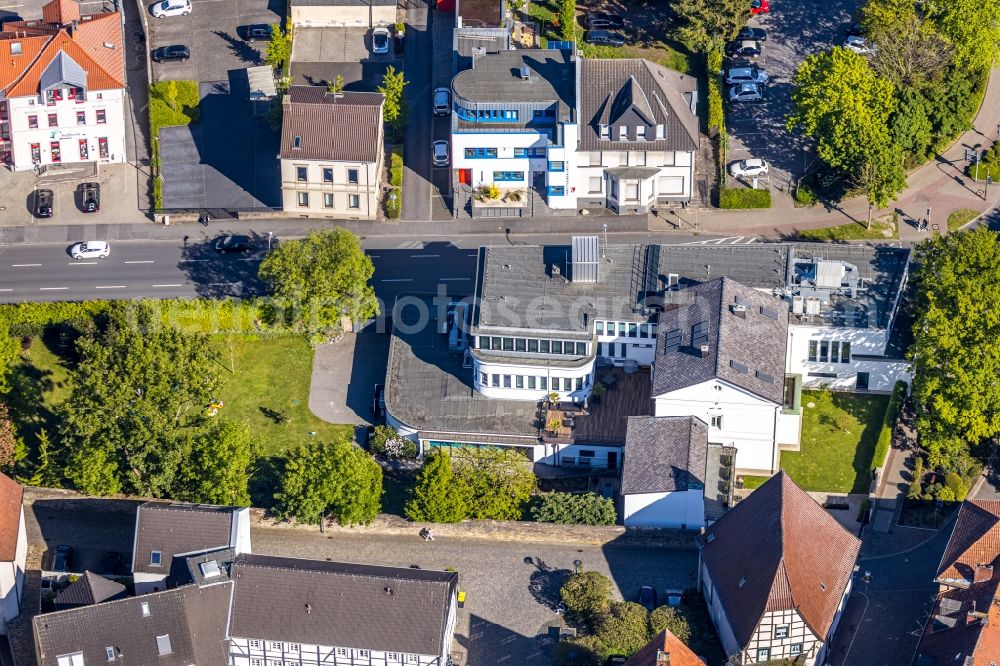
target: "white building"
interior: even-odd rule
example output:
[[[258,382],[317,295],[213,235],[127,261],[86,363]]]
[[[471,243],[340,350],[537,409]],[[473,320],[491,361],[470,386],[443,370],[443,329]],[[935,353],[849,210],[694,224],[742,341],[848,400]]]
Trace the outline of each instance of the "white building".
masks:
[[[353,92],[329,93],[323,86],[292,86],[283,99],[283,115],[280,154],[283,210],[301,217],[353,219],[376,219],[378,215],[384,162],[384,152],[382,115],[384,95],[372,92]]]
[[[160,501],[152,501],[141,504],[137,510],[134,543],[132,557],[132,571],[136,592],[140,594],[163,590],[177,585],[177,565],[189,557],[209,551],[230,548],[237,554],[251,552],[249,508],[231,507]],[[186,568],[180,574],[186,575]]]
[[[700,537],[699,584],[726,655],[744,664],[783,660],[801,659],[804,666],[823,665],[851,588],[853,569],[861,543],[781,471],[718,520]]]
[[[396,0],[290,0],[290,15],[294,27],[360,27],[371,28],[383,26],[393,26],[396,22]]]
[[[125,72],[121,15],[117,12],[81,16],[79,5],[72,0],[53,0],[44,6],[42,20],[5,22],[0,42],[0,57],[11,63],[0,77],[0,149],[4,162],[16,171],[66,163],[122,163],[126,160],[124,105]]]
[[[7,623],[18,617],[24,579],[27,540],[23,506],[23,490],[20,484],[0,473],[0,601],[2,601],[2,622],[0,622],[0,634],[7,634]]]

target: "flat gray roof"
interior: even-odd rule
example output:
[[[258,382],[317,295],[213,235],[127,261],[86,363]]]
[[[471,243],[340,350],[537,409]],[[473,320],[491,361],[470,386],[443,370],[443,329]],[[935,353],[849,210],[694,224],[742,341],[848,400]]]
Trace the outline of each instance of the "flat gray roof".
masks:
[[[456,75],[451,86],[456,96],[469,102],[505,104],[559,102],[561,109],[575,108],[575,77],[574,64],[570,59],[570,52],[550,49],[520,49],[485,55],[475,59],[473,67]],[[528,80],[522,78],[520,70],[526,66],[530,71]],[[564,114],[559,112],[559,118],[564,120]]]

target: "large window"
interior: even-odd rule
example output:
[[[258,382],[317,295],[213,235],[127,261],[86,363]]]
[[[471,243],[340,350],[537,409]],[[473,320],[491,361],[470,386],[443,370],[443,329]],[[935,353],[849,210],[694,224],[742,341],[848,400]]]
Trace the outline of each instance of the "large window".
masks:
[[[297,205],[301,207],[309,207],[309,194],[306,192],[297,192]]]
[[[811,362],[816,362],[818,357],[818,341],[811,340],[809,341],[808,356],[808,360]]]
[[[300,182],[306,182],[308,179],[308,168],[305,166],[296,166],[296,180]]]
[[[47,115],[48,127],[58,127],[58,113],[48,113]]]
[[[38,128],[38,115],[30,115],[26,118],[28,118],[28,128]]]
[[[335,205],[335,197],[333,193],[324,193],[324,208],[333,208]]]
[[[50,144],[50,151],[51,159],[52,163],[61,163],[61,150],[59,141],[51,141]]]
[[[756,660],[758,663],[762,663],[767,662],[770,658],[770,648],[758,648]]]
[[[99,154],[101,158],[107,159],[109,156],[108,139],[105,137],[98,137],[99,150]]]
[[[519,114],[517,110],[488,109],[472,110],[459,106],[456,109],[456,113],[460,119],[471,122],[484,123],[506,123],[517,122],[519,118]]]
[[[788,633],[789,629],[788,625],[778,625],[774,627],[774,640],[783,639],[788,637]]]
[[[501,182],[519,182],[524,180],[524,171],[493,171],[493,180]]]
[[[85,111],[77,111],[76,116],[78,125],[82,125],[86,124],[86,115]]]
[[[359,184],[359,171],[356,167],[347,169],[348,179],[348,184],[352,184],[355,185]]]
[[[348,194],[348,208],[353,209],[360,209],[360,195],[356,194]]]
[[[532,148],[514,148],[514,158],[542,158],[546,157],[546,148],[542,147],[536,147]]]
[[[560,172],[565,171],[565,161],[548,161],[548,171],[553,172]]]
[[[602,193],[602,188],[603,178],[600,176],[593,176],[589,178],[589,189],[588,187],[590,193]]]
[[[89,150],[88,143],[87,139],[80,139],[78,142],[79,148],[79,152],[80,160],[84,161],[88,159],[89,154]]]
[[[548,196],[565,196],[565,186],[548,186]]]
[[[497,158],[497,148],[464,148],[464,154],[465,158],[474,159],[493,158]]]
[[[829,358],[829,351],[830,343],[826,341],[820,341],[820,354],[819,358],[820,362],[828,362]]]
[[[323,183],[332,183],[334,179],[334,172],[333,168],[329,167],[325,167],[322,169]]]
[[[106,113],[105,109],[96,109],[96,120],[97,124],[106,124]]]

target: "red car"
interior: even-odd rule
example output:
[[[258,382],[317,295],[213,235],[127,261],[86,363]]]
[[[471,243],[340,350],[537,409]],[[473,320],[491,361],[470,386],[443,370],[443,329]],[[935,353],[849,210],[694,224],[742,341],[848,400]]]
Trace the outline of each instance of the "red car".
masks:
[[[769,4],[769,0],[750,0],[750,11],[751,15],[765,14],[769,12],[770,9]]]

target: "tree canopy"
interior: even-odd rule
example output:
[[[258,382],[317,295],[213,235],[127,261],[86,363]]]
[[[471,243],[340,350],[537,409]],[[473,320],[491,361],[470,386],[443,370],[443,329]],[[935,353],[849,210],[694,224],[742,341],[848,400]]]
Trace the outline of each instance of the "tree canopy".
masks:
[[[325,442],[315,441],[301,446],[290,452],[281,480],[281,488],[275,495],[278,516],[292,518],[304,523],[319,524],[325,516],[345,525],[369,524],[380,511],[383,486],[382,469],[370,456],[348,441]]]
[[[225,505],[246,506],[250,504],[248,481],[254,470],[256,460],[259,455],[260,445],[247,424],[226,420],[220,420],[193,438],[189,460],[185,465],[180,491],[175,495],[180,499],[202,503]]]
[[[583,572],[571,574],[560,590],[560,596],[569,613],[577,619],[589,624],[595,622],[597,618],[607,613],[610,607],[613,583],[607,576],[595,571],[583,571]]]
[[[941,33],[948,38],[953,45],[955,64],[958,69],[966,69],[978,72],[986,72],[993,66],[1000,51],[1000,3],[994,1],[972,0],[930,0],[926,3],[926,11]]]
[[[402,70],[396,70],[391,64],[384,73],[381,85],[376,89],[386,97],[383,107],[383,121],[392,128],[397,135],[405,124],[407,107],[404,95],[405,88],[408,83]]]
[[[1000,300],[1000,243],[996,234],[984,227],[968,232],[934,237],[920,244],[916,250],[914,279],[916,287],[914,342],[907,354],[913,369],[913,394],[917,410],[917,425],[923,447],[928,450],[930,466],[965,472],[971,451],[984,440],[1000,434],[1000,324],[1000,310],[994,304]]]
[[[536,480],[534,474],[521,454],[513,449],[464,447],[453,451],[453,467],[459,488],[464,492],[469,509],[469,517],[480,519],[509,520],[521,520],[526,506],[535,487]]]
[[[468,507],[464,492],[458,486],[453,474],[450,454],[444,451],[439,451],[428,456],[418,475],[412,499],[404,506],[404,515],[410,520],[428,522],[453,523],[463,520],[468,516]]]
[[[378,304],[373,289],[368,283],[374,272],[373,264],[361,248],[356,236],[340,227],[327,230],[314,232],[304,239],[283,242],[266,257],[260,266],[259,275],[269,286],[273,294],[287,305],[301,307],[304,326],[311,331],[327,331],[338,328],[342,316],[355,321],[362,321],[378,315]]]
[[[680,26],[678,33],[680,40],[693,50],[706,52],[719,47],[734,36],[746,24],[748,17],[748,0],[678,0],[671,4],[672,12],[677,16]]]

